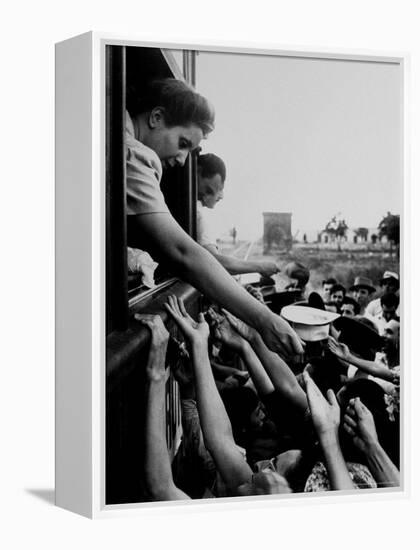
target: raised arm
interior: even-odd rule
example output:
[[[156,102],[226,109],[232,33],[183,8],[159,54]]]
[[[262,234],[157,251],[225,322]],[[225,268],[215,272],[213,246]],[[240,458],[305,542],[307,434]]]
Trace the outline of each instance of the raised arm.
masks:
[[[189,237],[169,214],[161,213],[154,214],[134,215],[128,216],[128,245],[147,249],[156,260],[170,263],[176,274],[183,279],[191,284],[213,300],[227,309],[259,331],[269,348],[285,355],[299,354],[303,352],[301,344],[296,334],[287,322],[272,313],[269,309],[249,295],[246,291],[231,278],[227,272],[213,256]]]
[[[238,353],[238,354],[250,375],[256,389],[260,397],[271,394],[275,389],[263,366],[247,340],[241,336],[235,331],[226,317],[219,322],[215,332],[215,337]]]
[[[164,326],[160,317],[152,315],[141,315],[136,318],[151,330],[151,341],[149,355],[146,367],[147,384],[146,389],[146,412],[144,470],[145,485],[150,496],[153,500],[178,500],[189,499],[189,497],[175,486],[172,475],[165,434],[166,430],[165,421],[165,359],[169,335]]]
[[[380,444],[377,435],[374,419],[372,414],[369,410],[360,400],[360,398],[354,398],[349,402],[344,419],[344,428],[352,438],[355,446],[364,453],[370,470],[377,484],[381,486],[400,486],[400,475],[398,470]]]
[[[338,432],[340,421],[340,409],[333,391],[328,389],[326,400],[307,372],[303,373],[307,397],[313,423],[319,439],[323,452],[332,490],[350,490],[355,488],[350,476],[340,448]]]
[[[294,405],[304,413],[307,408],[307,401],[305,393],[298,383],[295,376],[287,364],[279,356],[268,349],[258,332],[248,327],[228,313],[226,313],[226,317],[233,328],[248,341],[259,361],[262,365],[270,380],[275,390],[289,402]]]
[[[373,361],[369,361],[355,356],[345,344],[337,342],[335,339],[330,337],[328,343],[329,348],[333,354],[334,354],[340,359],[355,366],[365,373],[387,381],[394,382],[399,375],[387,367]]]
[[[186,312],[183,302],[172,296],[168,298],[167,310],[180,328],[189,343],[195,378],[197,402],[200,419],[205,445],[211,454],[224,481],[230,491],[245,483],[249,482],[252,478],[252,470],[246,462],[235,444],[229,419],[214,380],[207,351],[209,328],[201,313],[197,323]]]

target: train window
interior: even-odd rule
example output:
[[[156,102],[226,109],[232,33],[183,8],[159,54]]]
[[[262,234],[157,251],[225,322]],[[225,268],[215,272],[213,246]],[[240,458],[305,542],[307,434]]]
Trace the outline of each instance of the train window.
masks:
[[[136,98],[141,96],[144,86],[151,80],[170,77],[185,80],[194,85],[194,52],[165,50],[156,48],[107,46],[106,121],[107,148],[106,152],[107,206],[107,334],[114,330],[127,328],[131,309],[142,299],[160,290],[172,280],[171,273],[167,266],[159,265],[151,277],[143,276],[138,267],[146,257],[146,267],[153,266],[152,259],[143,251],[127,247],[127,226],[124,137],[126,110],[129,114]],[[196,195],[196,175],[195,159],[191,155],[183,167],[175,167],[164,170],[161,186],[165,199],[173,216],[188,234],[195,237]]]
[[[133,100],[142,94],[145,85],[152,80],[169,77],[184,80],[193,85],[195,54],[189,51],[171,51],[155,48],[108,45],[106,51],[106,320],[107,341],[106,358],[106,504],[112,504],[142,501],[141,487],[133,484],[142,456],[140,440],[142,409],[143,368],[147,360],[149,331],[134,318],[136,313],[151,312],[159,314],[167,321],[163,305],[169,292],[183,298],[190,313],[196,315],[201,306],[201,296],[195,289],[175,278],[167,265],[160,264],[153,275],[154,285],[146,285],[142,274],[129,271],[130,255],[144,253],[128,247],[130,230],[127,214],[126,193],[126,157],[125,140],[126,110],[129,114]],[[165,169],[162,176],[161,187],[166,202],[172,215],[186,232],[196,238],[196,159],[191,153],[184,166]],[[168,448],[172,459],[175,455],[181,439],[181,417],[179,392],[170,367],[178,360],[177,347],[171,346],[167,355],[166,407],[166,428]],[[182,338],[169,320],[167,326],[175,342]]]

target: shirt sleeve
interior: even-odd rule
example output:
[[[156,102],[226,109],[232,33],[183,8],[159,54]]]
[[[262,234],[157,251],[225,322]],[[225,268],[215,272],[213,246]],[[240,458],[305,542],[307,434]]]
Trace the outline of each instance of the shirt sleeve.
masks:
[[[160,181],[162,173],[162,169],[160,161],[154,152],[139,142],[134,142],[134,140],[129,140],[126,144],[127,151],[126,156],[126,175],[127,197],[127,214],[131,215],[155,213],[169,213],[169,210],[160,187]]]
[[[207,216],[204,212],[204,208],[198,202],[197,207],[197,240],[200,245],[205,246],[210,245],[214,246],[218,249],[217,242],[217,238],[214,231],[212,229],[211,225]]]

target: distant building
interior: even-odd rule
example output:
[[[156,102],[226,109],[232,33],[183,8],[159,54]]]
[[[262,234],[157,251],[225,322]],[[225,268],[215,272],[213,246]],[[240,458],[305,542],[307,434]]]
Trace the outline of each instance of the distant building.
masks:
[[[273,251],[288,250],[291,248],[292,244],[291,219],[292,215],[291,213],[269,212],[263,212],[264,228],[263,241],[264,249],[263,247],[264,254],[268,254]]]
[[[384,236],[380,239],[378,228],[367,228],[359,227],[357,228],[349,227],[346,232],[345,236],[341,240],[342,244],[349,243],[347,244],[371,245],[384,245],[388,243],[388,239]],[[307,232],[307,238],[308,242],[316,242],[319,244],[325,244],[325,245],[338,243],[335,235],[324,230]]]

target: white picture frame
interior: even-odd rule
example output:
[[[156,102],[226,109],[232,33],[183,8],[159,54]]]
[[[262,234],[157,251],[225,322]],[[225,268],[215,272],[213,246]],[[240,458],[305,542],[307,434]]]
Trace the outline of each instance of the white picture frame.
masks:
[[[104,128],[105,94],[105,64],[104,53],[106,45],[122,45],[206,51],[215,51],[326,59],[398,63],[401,67],[403,98],[402,112],[403,124],[404,219],[408,218],[408,82],[409,58],[407,54],[321,50],[311,51],[304,48],[286,47],[251,48],[244,44],[193,44],[149,42],[110,34],[91,32],[56,44],[56,505],[91,518],[100,518],[125,514],[137,514],[151,508],[201,506],[197,501],[178,503],[141,503],[110,505],[105,504],[105,205],[104,181],[105,177],[105,132]],[[408,493],[410,484],[408,454],[405,450],[409,435],[407,431],[408,391],[410,374],[404,359],[402,410],[403,423],[402,438],[402,482],[400,488],[366,491],[362,499],[400,498]],[[342,498],[358,502],[362,497],[353,493],[334,497],[331,493],[320,496],[298,495],[242,499],[233,498],[204,503],[226,507],[267,505],[299,504],[299,498],[309,498],[315,502],[324,497],[333,502]],[[402,231],[401,280],[406,281],[405,265],[408,236]],[[403,316],[407,319],[409,304],[404,299]],[[406,349],[407,342],[404,330],[402,338]]]

